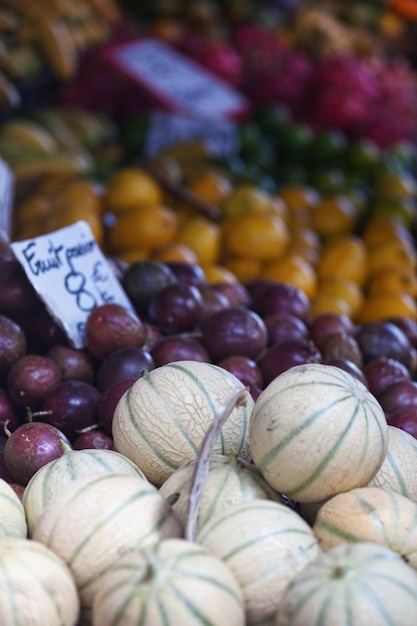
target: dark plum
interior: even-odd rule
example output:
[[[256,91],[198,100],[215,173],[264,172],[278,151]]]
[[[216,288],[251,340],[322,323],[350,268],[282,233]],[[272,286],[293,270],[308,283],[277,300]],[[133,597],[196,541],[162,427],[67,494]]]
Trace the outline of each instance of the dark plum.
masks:
[[[249,385],[249,391],[253,400],[256,402],[257,398],[259,397],[263,390],[263,388],[253,384]]]
[[[203,320],[200,327],[202,344],[215,362],[226,357],[240,354],[255,359],[260,355],[267,346],[268,334],[264,321],[257,313],[249,309],[238,307],[230,307],[212,314]]]
[[[4,454],[3,450],[1,450],[0,455],[0,479],[4,479],[7,483],[11,483],[15,481],[15,479],[9,471],[6,466],[4,458]]]
[[[146,334],[146,330],[144,325],[141,320],[134,315],[122,305],[115,303],[107,303],[98,306],[88,315],[85,326],[84,336],[86,348],[95,359],[100,360],[116,349],[123,347],[142,346],[145,340]]]
[[[99,425],[107,434],[112,435],[112,422],[115,409],[118,402],[124,393],[132,386],[136,379],[132,379],[128,380],[124,380],[116,383],[107,388],[102,394],[97,405],[97,412]]]
[[[182,335],[167,335],[159,339],[153,347],[151,351],[151,355],[156,367],[172,362],[183,360],[190,360],[209,363],[211,360],[209,354],[199,340],[190,336]]]
[[[111,436],[103,430],[99,428],[94,428],[78,435],[73,442],[73,446],[74,450],[93,449],[107,449],[112,450],[114,449],[113,440]]]
[[[399,409],[393,412],[387,416],[387,422],[389,425],[403,430],[412,436],[417,439],[417,406],[404,407],[406,408]]]
[[[98,368],[96,376],[96,386],[102,393],[109,387],[118,382],[125,380],[135,379],[139,378],[143,371],[150,371],[156,366],[150,352],[141,347],[124,347],[113,351],[104,358]]]
[[[155,326],[164,333],[177,333],[193,331],[197,327],[201,320],[204,312],[203,305],[203,299],[197,287],[180,283],[165,286],[156,293],[151,300],[148,307],[148,318],[150,323]]]
[[[39,299],[35,290],[27,277],[23,268],[19,261],[13,257],[0,263],[0,313],[13,318],[17,315],[27,314],[39,304]]]
[[[154,295],[160,291],[165,286],[176,283],[177,279],[175,273],[164,263],[148,259],[143,259],[130,264],[124,273],[122,284],[129,298],[139,315],[147,314],[149,304]]]
[[[31,313],[31,315],[24,318],[20,318],[21,323],[27,337],[29,345],[29,349],[33,352],[44,353],[52,346],[59,343],[64,343],[69,345],[65,331],[49,312],[41,302]]]
[[[95,380],[96,369],[97,365],[91,354],[85,349],[77,349],[65,344],[55,344],[44,354],[53,360],[61,371],[62,380],[77,379],[93,384]]]
[[[13,363],[26,353],[27,349],[27,338],[22,328],[11,318],[0,314],[0,377],[8,370]]]
[[[10,368],[7,375],[7,389],[10,396],[17,406],[27,408],[32,411],[37,410],[40,406],[45,395],[49,389],[61,381],[61,373],[58,367],[53,360],[44,355],[36,354],[25,354],[16,361]]]
[[[202,320],[209,316],[213,313],[218,311],[229,307],[230,303],[228,299],[225,295],[218,291],[210,285],[200,285],[198,288],[203,301],[203,311]]]
[[[98,421],[97,408],[98,402],[101,396],[100,391],[94,386],[86,382],[79,380],[67,380],[57,384],[46,393],[42,403],[42,420],[47,423],[54,426],[64,433],[72,441],[79,432],[87,428],[97,425]]]
[[[265,324],[268,332],[268,343],[271,344],[278,343],[284,340],[293,339],[309,339],[309,331],[307,326],[301,319],[290,313],[272,313],[262,318]]]
[[[221,294],[226,297],[230,306],[250,307],[252,300],[250,295],[247,289],[242,283],[238,282],[221,282],[219,283],[214,283],[210,285],[217,293]]]
[[[395,317],[393,318],[388,318],[386,321],[394,324],[398,326],[407,336],[410,342],[414,348],[417,348],[417,321],[409,317]]]
[[[337,333],[349,334],[353,336],[355,333],[356,328],[354,324],[348,316],[342,313],[334,312],[329,312],[318,315],[311,319],[308,325],[311,340],[312,340],[320,350],[326,338],[330,335]]]
[[[390,385],[378,394],[377,398],[384,411],[387,418],[393,413],[401,409],[412,407],[417,408],[417,382],[410,380],[400,380]]]
[[[263,386],[263,376],[260,368],[256,361],[248,357],[241,355],[233,355],[224,358],[217,362],[217,365],[227,370],[233,374],[246,386],[254,386],[260,388]]]
[[[264,385],[267,385],[280,374],[294,366],[309,363],[318,363],[322,362],[322,358],[321,354],[313,342],[299,339],[292,339],[270,346],[258,360],[258,364],[262,372],[264,380]]]
[[[368,387],[371,393],[377,397],[387,388],[394,383],[406,380],[411,380],[411,374],[404,364],[395,359],[384,356],[380,356],[370,361],[362,368],[367,381]]]
[[[339,359],[346,359],[354,363],[358,368],[362,369],[363,363],[362,353],[355,337],[348,333],[341,332],[330,334],[324,339],[320,347],[320,351],[324,360],[341,358]]]
[[[323,364],[330,365],[338,367],[356,378],[366,387],[368,387],[367,381],[362,369],[354,362],[350,361],[349,359],[337,357],[333,357],[329,358],[323,358]]]
[[[52,425],[37,421],[33,421],[21,425],[10,435],[4,446],[4,461],[7,469],[13,477],[14,481],[22,485],[26,485],[35,472],[47,463],[63,455],[65,450],[65,444],[71,448],[71,445],[64,433]]]
[[[364,364],[378,357],[383,356],[396,359],[404,364],[411,371],[414,366],[413,348],[406,334],[395,323],[383,321],[378,321],[362,325],[356,334],[356,339],[360,347],[363,356]]]
[[[206,284],[206,274],[201,266],[184,261],[168,261],[164,264],[175,274],[178,282],[189,285],[193,285],[197,287]]]
[[[258,292],[257,300],[253,299],[252,308],[263,318],[272,313],[291,313],[306,323],[310,319],[311,313],[310,301],[304,292],[300,289],[287,283],[275,282],[266,286]]]
[[[141,347],[146,350],[150,351],[155,344],[164,334],[158,329],[146,322],[144,323],[145,329],[145,339],[144,343]]]
[[[22,413],[22,409],[17,407],[13,402],[10,397],[6,390],[0,387],[0,429],[4,429],[6,426],[9,431],[15,430],[22,422],[24,417],[25,417]]]

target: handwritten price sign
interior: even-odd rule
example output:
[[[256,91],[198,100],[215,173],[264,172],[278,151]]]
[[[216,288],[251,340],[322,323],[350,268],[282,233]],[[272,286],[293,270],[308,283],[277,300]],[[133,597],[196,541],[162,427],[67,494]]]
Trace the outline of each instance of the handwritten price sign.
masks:
[[[120,304],[135,314],[132,305],[95,240],[89,225],[82,220],[72,225],[32,239],[12,243],[11,247],[16,257],[22,265],[29,279],[51,313],[64,329],[72,345],[77,348],[84,347],[84,328],[87,317],[96,306],[111,302]]]

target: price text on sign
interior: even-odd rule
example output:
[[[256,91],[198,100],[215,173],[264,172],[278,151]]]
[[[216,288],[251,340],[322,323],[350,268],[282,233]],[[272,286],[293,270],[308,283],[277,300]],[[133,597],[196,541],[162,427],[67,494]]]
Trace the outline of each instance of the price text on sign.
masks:
[[[77,348],[84,348],[84,329],[86,320],[91,311],[99,305],[111,302],[121,304],[134,314],[132,305],[95,240],[89,225],[82,220],[72,225],[33,239],[11,243],[11,247],[15,255],[22,265],[29,279],[50,312],[66,332],[71,343]]]

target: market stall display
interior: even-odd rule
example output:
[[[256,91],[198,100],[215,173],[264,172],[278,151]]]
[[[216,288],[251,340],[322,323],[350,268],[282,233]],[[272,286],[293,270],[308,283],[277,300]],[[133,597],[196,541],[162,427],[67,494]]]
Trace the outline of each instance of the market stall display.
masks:
[[[333,590],[347,598],[348,579],[359,567],[361,588],[350,586],[349,600],[337,603],[337,615],[354,615],[355,625],[405,624],[416,611],[415,541],[417,402],[417,80],[413,39],[417,22],[414,1],[330,2],[219,0],[133,2],[108,0],[0,1],[0,234],[0,555],[12,583],[1,591],[4,626],[30,620],[36,626],[91,626],[180,623],[186,626],[315,624],[334,607]],[[403,604],[392,601],[393,589],[402,589]],[[21,588],[42,589],[42,595],[21,594]],[[295,605],[306,601],[310,617]]]

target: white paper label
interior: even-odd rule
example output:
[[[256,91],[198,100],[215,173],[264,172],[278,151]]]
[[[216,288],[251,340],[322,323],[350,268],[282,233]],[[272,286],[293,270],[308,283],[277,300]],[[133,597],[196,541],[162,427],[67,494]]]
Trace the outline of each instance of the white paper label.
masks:
[[[0,230],[5,231],[9,236],[11,229],[11,222],[13,205],[14,195],[14,178],[11,170],[7,163],[2,159],[0,157]]]
[[[210,154],[222,157],[236,155],[239,146],[237,124],[227,120],[207,120],[203,123],[196,119],[158,111],[151,114],[143,151],[145,157],[152,157],[163,149],[178,142],[194,139],[201,140],[205,143]]]
[[[13,252],[22,265],[27,276],[52,315],[63,327],[72,345],[77,348],[84,348],[84,327],[88,316],[95,307],[107,303],[119,303],[135,314],[131,303],[95,240],[90,227],[85,221],[79,221],[72,225],[29,240],[14,242],[11,245]]]
[[[108,60],[120,70],[127,74],[141,85],[146,88],[170,110],[181,112],[194,116],[224,119],[238,114],[245,113],[248,107],[248,102],[245,97],[227,83],[219,78],[191,59],[179,53],[166,44],[158,40],[150,39],[144,39],[118,45],[111,49],[107,56]]]

